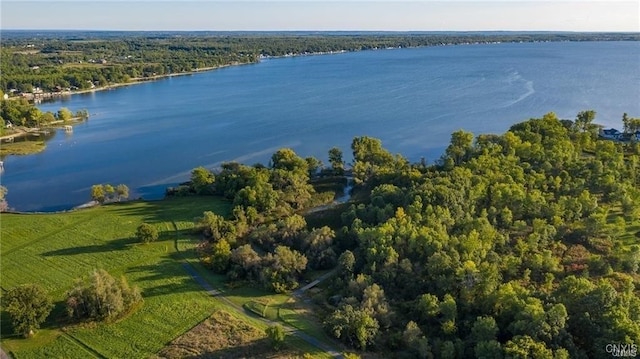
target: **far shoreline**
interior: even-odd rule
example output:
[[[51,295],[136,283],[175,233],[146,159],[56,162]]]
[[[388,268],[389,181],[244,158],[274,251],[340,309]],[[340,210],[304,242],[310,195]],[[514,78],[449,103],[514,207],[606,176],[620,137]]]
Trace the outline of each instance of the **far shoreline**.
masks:
[[[45,99],[49,102],[54,102],[61,98],[76,95],[92,93],[116,89],[122,87],[132,86],[169,78],[183,76],[194,75],[230,67],[261,64],[261,60],[312,56],[335,55],[353,52],[348,50],[336,50],[338,51],[287,54],[276,56],[259,56],[257,62],[237,62],[221,65],[194,69],[190,71],[144,77],[132,78],[129,82],[109,84],[105,86],[88,89],[57,92],[51,92],[40,94],[41,100]],[[39,97],[33,94],[29,94],[25,97],[30,101],[33,101]],[[388,47],[383,49],[362,50],[365,51],[390,50]],[[12,98],[18,98],[18,96]]]
[[[47,100],[47,102],[55,102],[61,98],[68,97],[75,95],[86,94],[110,90],[116,89],[121,87],[125,87],[137,85],[173,77],[193,75],[196,74],[234,66],[257,64],[260,62],[238,63],[234,63],[210,67],[199,68],[186,72],[173,73],[161,75],[155,75],[150,77],[136,78],[131,79],[129,82],[109,84],[105,86],[88,89],[57,92],[50,92],[42,94],[28,94],[25,98],[30,101],[39,100]],[[15,96],[14,98],[19,98],[19,96]]]
[[[237,62],[216,66],[199,68],[184,72],[174,73],[144,77],[132,78],[129,82],[109,84],[105,86],[88,89],[45,93],[41,94],[36,94],[30,93],[25,96],[29,101],[35,101],[36,99],[45,100],[48,102],[55,102],[61,98],[75,95],[86,94],[116,89],[122,87],[126,87],[155,81],[173,77],[193,75],[225,68],[239,66],[260,64],[262,60],[312,56],[335,55],[343,54],[351,52],[370,51],[391,50],[402,48],[417,48],[425,46],[405,47],[378,48],[363,50],[340,50],[324,52],[294,53],[274,56],[270,55],[264,56],[261,54],[256,62],[247,62],[243,63]],[[435,47],[443,45],[434,45],[426,47]],[[8,99],[20,98],[16,96]],[[455,44],[447,44],[444,46],[451,45],[457,45]],[[488,44],[493,42],[486,42]]]
[[[360,50],[350,50],[344,49],[332,51],[322,52],[289,53],[281,55],[258,55],[256,62],[234,62],[222,65],[199,68],[184,72],[172,73],[147,77],[139,77],[130,79],[129,82],[109,84],[105,86],[88,89],[56,92],[50,92],[39,94],[28,93],[25,97],[30,101],[41,100],[45,99],[49,102],[56,102],[59,98],[82,94],[92,93],[151,82],[172,77],[192,75],[234,66],[251,65],[260,64],[261,60],[268,59],[275,59],[314,56],[331,55],[338,55],[353,52],[390,50],[414,48],[450,46],[479,45],[513,43],[517,43],[517,41],[488,41],[457,43],[446,43],[427,45],[372,48]],[[19,98],[21,96],[9,97],[9,99]],[[546,41],[544,42],[560,42],[559,41]]]

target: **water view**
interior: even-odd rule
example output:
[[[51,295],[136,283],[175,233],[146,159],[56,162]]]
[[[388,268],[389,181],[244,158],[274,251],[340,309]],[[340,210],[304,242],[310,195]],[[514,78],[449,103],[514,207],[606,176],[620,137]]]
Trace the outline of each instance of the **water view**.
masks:
[[[640,113],[640,44],[636,42],[573,42],[568,43],[531,43],[475,45],[370,51],[335,55],[267,59],[258,64],[232,67],[195,75],[177,77],[106,91],[74,96],[58,102],[42,104],[40,109],[54,111],[64,105],[72,110],[87,109],[91,115],[89,121],[74,126],[73,133],[57,132],[43,153],[26,156],[10,156],[4,159],[3,185],[9,189],[8,200],[11,207],[23,211],[45,211],[67,209],[89,201],[91,185],[99,183],[125,183],[132,191],[132,197],[161,198],[166,187],[187,180],[191,169],[201,165],[213,169],[223,162],[266,163],[273,152],[282,147],[292,147],[300,156],[316,156],[326,162],[327,149],[337,145],[347,154],[353,136],[368,135],[382,139],[384,146],[415,161],[424,156],[429,162],[437,159],[448,142],[452,131],[463,129],[476,133],[503,132],[514,123],[552,111],[562,118],[574,119],[578,111],[592,109],[597,111],[596,123],[620,128],[623,111],[637,117]]]

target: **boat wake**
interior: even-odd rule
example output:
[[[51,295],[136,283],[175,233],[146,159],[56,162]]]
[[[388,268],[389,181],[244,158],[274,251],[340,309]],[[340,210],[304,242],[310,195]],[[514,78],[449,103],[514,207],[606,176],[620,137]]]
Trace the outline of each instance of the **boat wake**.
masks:
[[[516,99],[507,103],[499,108],[504,108],[512,106],[524,100],[536,92],[533,85],[533,81],[526,80],[516,71],[511,73],[507,80],[508,84],[522,83],[525,91],[525,93],[520,96]]]

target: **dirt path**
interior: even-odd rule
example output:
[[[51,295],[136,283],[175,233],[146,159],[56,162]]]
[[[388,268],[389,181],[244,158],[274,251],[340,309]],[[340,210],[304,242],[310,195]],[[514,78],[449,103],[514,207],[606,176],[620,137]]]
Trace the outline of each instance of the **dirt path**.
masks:
[[[343,355],[339,351],[327,344],[309,335],[298,329],[291,327],[286,324],[259,317],[254,317],[257,319],[269,325],[273,325],[278,324],[282,326],[288,334],[293,335],[318,348],[335,358],[343,358]],[[220,291],[215,289],[199,275],[193,266],[187,262],[183,262],[183,266],[190,276],[212,296],[224,302],[231,307],[237,312],[245,316],[247,315],[246,311],[240,306],[234,303],[224,296]],[[329,274],[334,274],[330,272]]]
[[[335,358],[343,358],[341,352],[337,350],[330,345],[321,341],[314,337],[309,335],[298,329],[292,327],[284,323],[274,321],[260,317],[254,317],[257,319],[269,325],[273,325],[278,324],[282,326],[288,334],[293,335],[318,348]],[[245,309],[225,297],[222,292],[212,287],[205,279],[201,277],[192,265],[183,259],[182,262],[182,266],[187,272],[207,293],[226,304],[238,313],[244,316],[247,316]],[[178,230],[176,225],[173,223],[176,234],[176,240],[174,244],[174,249],[180,253],[177,243]],[[320,282],[330,276],[334,272],[329,272],[324,275],[314,282]],[[311,288],[313,286],[307,285],[307,287]]]
[[[314,287],[330,277],[334,275],[337,271],[337,269],[335,269],[324,274],[305,286],[298,289],[293,292],[293,295],[298,297],[300,296],[306,291]]]

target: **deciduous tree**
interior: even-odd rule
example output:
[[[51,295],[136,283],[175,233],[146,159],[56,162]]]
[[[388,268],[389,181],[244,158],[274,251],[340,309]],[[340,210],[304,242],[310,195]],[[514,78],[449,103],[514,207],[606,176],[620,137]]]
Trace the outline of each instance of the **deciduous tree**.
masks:
[[[57,113],[57,119],[65,122],[71,120],[73,116],[73,114],[68,108],[64,107],[62,107]]]
[[[96,201],[103,204],[106,199],[106,195],[103,184],[99,184],[97,185],[93,185],[91,189],[91,198],[95,201]]]
[[[191,173],[191,185],[195,192],[199,194],[208,194],[213,192],[211,187],[215,180],[214,175],[210,171],[203,167],[198,167],[193,169]]]
[[[343,153],[338,147],[334,147],[329,150],[329,155],[328,155],[332,170],[335,175],[344,175],[344,166]]]
[[[11,289],[3,295],[3,306],[11,318],[11,323],[15,332],[28,337],[34,334],[34,333],[47,318],[53,307],[51,300],[45,291],[40,286],[33,284],[25,284]]]
[[[119,184],[116,188],[116,193],[118,200],[119,201],[128,199],[129,195],[129,189],[126,185],[122,184]]]

